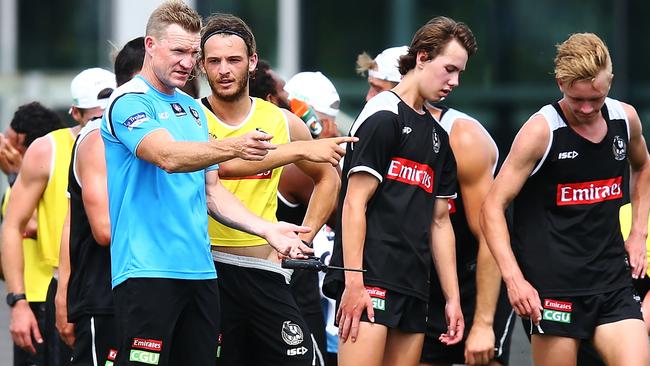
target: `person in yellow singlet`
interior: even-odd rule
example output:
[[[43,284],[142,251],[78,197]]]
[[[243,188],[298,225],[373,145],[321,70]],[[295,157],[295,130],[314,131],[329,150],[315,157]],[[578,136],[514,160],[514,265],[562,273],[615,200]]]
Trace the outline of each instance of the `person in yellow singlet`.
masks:
[[[68,205],[66,194],[68,170],[74,139],[82,126],[92,119],[101,117],[107,98],[115,87],[115,76],[110,72],[97,68],[81,71],[71,82],[71,91],[73,102],[70,112],[72,118],[80,124],[71,128],[58,129],[38,139],[26,150],[22,165],[10,196],[2,230],[2,263],[8,288],[7,302],[12,309],[10,329],[14,342],[20,347],[32,353],[36,351],[34,343],[41,344],[46,341],[46,362],[51,365],[56,365],[69,360],[69,350],[60,339],[54,325],[54,295],[56,291],[56,271],[47,293],[46,305],[45,334],[41,334],[33,313],[24,297],[25,288],[22,239],[25,227],[35,209],[37,210],[37,249],[43,263],[55,268],[58,267],[60,240]]]
[[[650,335],[650,238],[646,238],[646,255],[649,265],[645,276],[637,279],[633,280],[635,288],[641,298],[643,318]],[[626,241],[630,232],[632,216],[631,204],[629,203],[620,208],[619,214],[621,229],[624,238]]]
[[[257,61],[255,41],[251,30],[240,18],[227,14],[216,14],[207,19],[201,35],[202,58],[200,64],[207,77],[212,93],[201,101],[212,137],[220,139],[238,136],[257,129],[273,136],[272,143],[279,146],[260,163],[267,165],[266,169],[247,172],[237,168],[237,160],[220,163],[219,172],[223,185],[240,199],[248,209],[267,220],[276,221],[277,191],[281,170],[278,166],[294,162],[315,181],[315,189],[303,224],[313,228],[321,227],[333,209],[340,182],[335,167],[344,151],[337,144],[354,139],[348,137],[311,141],[310,131],[298,117],[266,101],[249,96],[249,75],[254,71]],[[281,268],[276,253],[265,240],[227,227],[210,220],[210,238],[219,279],[222,315],[221,351],[217,362],[221,365],[271,364],[294,365],[311,365],[314,357],[310,333],[289,290],[291,271]],[[299,234],[303,242],[310,242],[318,230]],[[256,352],[249,352],[248,343],[255,344]],[[314,151],[326,151],[313,155]]]
[[[56,113],[36,102],[32,102],[27,104],[20,106],[14,114],[9,127],[2,142],[2,149],[0,156],[9,158],[5,161],[16,162],[14,169],[5,169],[5,165],[2,165],[2,171],[8,175],[10,186],[15,182],[15,178],[22,162],[22,158],[27,148],[36,139],[64,126],[62,120]],[[24,254],[24,271],[25,293],[28,304],[34,314],[39,327],[43,331],[45,316],[45,303],[47,290],[53,273],[53,267],[43,262],[37,249],[36,234],[37,221],[34,215],[26,226],[22,243]],[[14,344],[13,354],[14,360],[14,365],[44,365],[44,351],[42,347],[38,349],[36,354],[31,354]],[[6,210],[11,188],[7,188],[2,200],[2,216],[6,215]]]

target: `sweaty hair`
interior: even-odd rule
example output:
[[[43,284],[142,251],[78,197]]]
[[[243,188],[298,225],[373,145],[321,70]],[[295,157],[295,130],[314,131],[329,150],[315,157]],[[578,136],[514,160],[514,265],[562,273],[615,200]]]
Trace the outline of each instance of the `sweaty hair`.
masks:
[[[185,30],[192,33],[196,33],[200,32],[201,26],[201,18],[198,13],[183,2],[179,0],[171,0],[165,2],[153,11],[147,23],[145,36],[152,36],[158,38],[162,37],[167,26],[175,23]]]
[[[369,54],[364,52],[357,56],[356,65],[356,72],[361,76],[365,76],[368,70],[372,70],[377,68],[377,64],[373,58],[371,58]]]
[[[19,106],[10,123],[10,127],[17,133],[25,133],[24,148],[28,147],[34,140],[54,130],[65,127],[62,120],[58,114],[42,105],[38,102],[33,102]]]
[[[276,89],[275,81],[270,74],[270,64],[266,61],[260,59],[250,78],[249,85],[249,92],[250,96],[257,97],[263,99],[265,99],[268,94],[275,95]]]
[[[608,48],[598,36],[592,33],[577,33],[572,35],[561,44],[556,45],[557,53],[555,59],[555,77],[562,82],[571,84],[576,81],[594,79],[601,71],[606,70],[611,74],[612,70],[612,64]]]
[[[119,86],[130,80],[132,76],[141,70],[144,58],[145,51],[144,50],[144,37],[137,37],[124,45],[115,58],[114,65],[117,86]]]
[[[230,14],[217,13],[207,18],[204,26],[201,32],[201,50],[203,51],[206,41],[211,37],[218,34],[227,35],[234,35],[242,38],[245,43],[247,50],[247,54],[249,57],[256,53],[256,42],[253,34],[249,26],[240,18]]]
[[[457,22],[450,18],[441,16],[433,18],[429,21],[416,32],[412,40],[407,54],[400,57],[399,66],[400,74],[404,75],[416,66],[417,53],[421,51],[427,52],[428,60],[431,60],[438,56],[447,44],[454,39],[460,43],[470,56],[474,55],[477,50],[477,46],[475,38],[472,32],[468,26],[461,22]]]

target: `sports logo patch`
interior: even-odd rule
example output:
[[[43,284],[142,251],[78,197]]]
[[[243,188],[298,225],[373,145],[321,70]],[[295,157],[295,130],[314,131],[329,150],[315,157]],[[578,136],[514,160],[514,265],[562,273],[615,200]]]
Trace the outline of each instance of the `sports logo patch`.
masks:
[[[132,348],[135,348],[147,350],[158,352],[160,352],[162,348],[162,341],[158,340],[149,339],[133,338]]]
[[[613,141],[612,150],[614,157],[617,161],[624,160],[626,157],[626,143],[619,135],[615,136]]]
[[[557,191],[556,204],[559,206],[574,205],[589,204],[622,198],[622,176],[603,180],[577,183],[558,184]]]
[[[436,154],[439,153],[440,148],[441,144],[440,139],[435,128],[433,128],[432,137],[433,145],[433,149]]]
[[[449,198],[448,201],[448,208],[449,214],[453,214],[456,213],[457,210],[456,207],[455,199]]]
[[[129,361],[133,361],[138,362],[154,365],[158,365],[160,358],[160,354],[152,352],[138,350],[130,349]]]
[[[176,116],[181,117],[179,116],[184,116],[187,114],[183,108],[179,103],[170,103],[171,106]]]
[[[149,119],[144,112],[139,112],[129,117],[124,120],[123,125],[129,129],[129,131],[145,122],[149,120]]]
[[[198,126],[200,127],[202,126],[199,112],[190,106],[189,108],[190,112]]]
[[[293,346],[297,345],[303,342],[304,339],[303,332],[300,326],[290,321],[283,321],[282,328],[281,332],[282,338],[288,345]]]
[[[543,320],[565,323],[571,323],[572,302],[568,302],[550,299],[544,299],[543,309]]]
[[[416,185],[423,189],[428,193],[432,193],[434,172],[428,164],[423,164],[406,159],[394,157],[391,161],[385,178],[394,180],[411,185]]]
[[[372,287],[366,286],[365,288],[367,292],[371,299],[373,305],[373,309],[385,311],[385,306],[386,290],[378,287]]]

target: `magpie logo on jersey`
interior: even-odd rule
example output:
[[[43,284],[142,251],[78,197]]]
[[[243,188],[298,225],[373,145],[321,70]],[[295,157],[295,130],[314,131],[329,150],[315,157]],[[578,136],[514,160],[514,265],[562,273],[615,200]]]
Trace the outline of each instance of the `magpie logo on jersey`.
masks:
[[[183,108],[180,104],[175,102],[176,103],[170,103],[171,106],[176,116],[181,117],[179,116],[184,116],[187,114]]]
[[[433,149],[436,154],[439,153],[441,145],[440,139],[435,128],[434,127],[432,133]]]
[[[191,115],[192,115],[196,122],[199,127],[201,127],[201,121],[200,116],[197,110],[196,110],[190,106],[189,109]]]
[[[304,339],[303,332],[300,326],[290,321],[284,321],[282,325],[281,335],[283,340],[290,346],[295,346],[303,342]]]
[[[572,303],[550,299],[544,299],[543,309],[543,320],[565,323],[571,323]]]
[[[622,186],[621,188],[622,176],[609,179],[580,183],[558,184],[557,191],[556,204],[560,206],[590,204],[622,198]]]
[[[370,297],[373,305],[373,309],[380,310],[384,311],[385,309],[386,290],[378,287],[373,287],[365,286],[366,291]]]
[[[618,135],[614,137],[612,148],[612,151],[615,159],[619,161],[624,160],[626,157],[626,142]]]
[[[411,185],[416,185],[423,189],[428,193],[432,193],[434,176],[434,172],[429,165],[415,162],[407,159],[394,157],[390,163],[386,177],[388,179],[394,180]]]

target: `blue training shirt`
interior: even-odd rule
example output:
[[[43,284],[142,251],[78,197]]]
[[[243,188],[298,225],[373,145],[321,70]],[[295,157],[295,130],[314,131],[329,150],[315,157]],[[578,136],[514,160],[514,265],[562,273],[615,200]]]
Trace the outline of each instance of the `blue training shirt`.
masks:
[[[205,185],[205,170],[186,173],[168,173],[155,165],[136,156],[137,147],[146,135],[160,129],[166,129],[176,141],[208,141],[208,133],[205,116],[199,104],[189,96],[177,90],[172,96],[159,92],[139,75],[114,91],[102,120],[101,133],[105,146],[111,232],[111,264],[113,288],[129,278],[162,278],[195,280],[216,278],[216,273],[210,250]],[[206,169],[217,169],[216,164]]]

